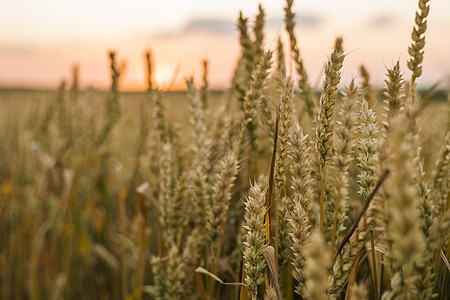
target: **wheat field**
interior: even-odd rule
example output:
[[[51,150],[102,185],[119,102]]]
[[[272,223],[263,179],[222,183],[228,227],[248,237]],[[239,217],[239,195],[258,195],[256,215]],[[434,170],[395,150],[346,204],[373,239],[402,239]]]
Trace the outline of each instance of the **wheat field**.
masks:
[[[408,61],[406,66],[395,63],[387,67],[384,87],[371,84],[370,72],[362,64],[358,71],[359,76],[345,86],[341,82],[341,71],[347,55],[344,36],[331,41],[321,86],[314,89],[304,67],[299,40],[294,33],[293,0],[285,0],[284,5],[285,40],[281,37],[273,50],[265,47],[265,10],[260,4],[256,16],[238,15],[237,22],[241,52],[229,90],[211,91],[208,87],[208,63],[204,62],[200,81],[186,78],[186,92],[161,91],[153,79],[154,67],[151,51],[147,52],[147,91],[142,93],[120,93],[122,73],[120,53],[109,52],[112,88],[107,92],[79,88],[78,72],[55,91],[0,90],[0,299],[266,299],[449,299],[450,213],[450,97],[436,86],[418,90],[426,46],[425,41],[430,0],[420,0],[412,24],[411,45],[404,45]]]

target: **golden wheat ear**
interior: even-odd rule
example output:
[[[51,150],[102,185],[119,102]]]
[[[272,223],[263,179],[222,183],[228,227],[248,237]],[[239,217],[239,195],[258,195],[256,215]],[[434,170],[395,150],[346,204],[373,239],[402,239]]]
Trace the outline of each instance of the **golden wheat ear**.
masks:
[[[248,289],[252,299],[256,299],[257,295],[258,286],[263,283],[264,279],[266,263],[263,255],[267,248],[266,241],[265,217],[266,213],[265,202],[265,195],[266,191],[263,188],[261,183],[255,183],[250,188],[249,195],[245,201],[245,223],[244,227],[247,231],[245,245],[244,255],[245,265],[245,274],[246,272],[245,282],[248,286]]]
[[[324,215],[324,201],[328,163],[332,157],[333,147],[333,142],[334,120],[333,116],[335,103],[337,98],[337,89],[340,81],[342,68],[345,55],[342,48],[342,38],[337,36],[335,43],[335,48],[329,60],[325,66],[325,77],[323,84],[320,100],[320,111],[318,119],[319,120],[316,135],[316,145],[315,149],[319,157],[321,181],[320,200],[320,214],[319,221],[320,231],[323,235]]]
[[[408,68],[412,71],[411,80],[411,103],[414,107],[415,92],[416,86],[416,79],[422,75],[422,64],[424,56],[425,38],[425,34],[427,27],[427,17],[429,13],[430,7],[430,0],[419,0],[418,5],[419,8],[415,15],[415,24],[411,36],[412,42],[408,50],[410,57],[407,64]]]

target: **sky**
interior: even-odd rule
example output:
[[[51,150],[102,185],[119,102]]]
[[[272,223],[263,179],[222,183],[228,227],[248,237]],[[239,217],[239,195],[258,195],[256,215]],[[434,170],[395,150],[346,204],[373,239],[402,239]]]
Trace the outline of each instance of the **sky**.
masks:
[[[165,0],[80,0],[76,1],[62,0],[1,0],[0,5],[0,87],[56,88],[64,78],[70,82],[72,66],[79,65],[81,87],[107,89],[110,82],[107,51],[115,50],[120,61],[127,65],[121,84],[121,90],[136,91],[145,90],[145,69],[144,52],[150,48],[154,56],[156,82],[161,88],[168,87],[173,75],[178,74],[174,89],[182,89],[185,78],[192,76],[199,79],[201,75],[201,61],[206,58],[209,62],[209,80],[211,89],[220,89],[229,87],[240,51],[235,23],[240,9],[248,17],[253,18],[260,2],[266,10],[267,20],[265,44],[267,49],[275,50],[278,36],[288,42],[282,21],[284,0],[255,0]],[[370,72],[374,84],[381,85],[385,78],[386,68],[391,67],[399,58],[405,78],[409,78],[410,74],[406,67],[407,53],[417,4],[415,0],[303,0],[294,2],[294,10],[297,15],[296,33],[302,57],[312,85],[319,87],[324,66],[337,34],[344,37],[344,48],[347,54],[343,70],[343,85],[358,75],[358,66],[363,63]],[[418,85],[428,86],[439,80],[446,82],[450,75],[450,0],[432,0],[427,32],[423,75],[419,80]]]

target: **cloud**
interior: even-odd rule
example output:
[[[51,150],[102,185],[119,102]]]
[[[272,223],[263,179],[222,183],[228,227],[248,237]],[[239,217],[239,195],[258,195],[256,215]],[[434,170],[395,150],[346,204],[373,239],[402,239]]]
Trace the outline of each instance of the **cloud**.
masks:
[[[216,35],[237,35],[238,31],[235,23],[231,21],[223,19],[216,19],[196,18],[198,19],[193,19],[187,23],[184,27],[177,31],[167,32],[161,32],[154,37],[159,38],[174,38],[191,33],[200,32],[204,32]],[[296,26],[299,27],[316,27],[323,21],[316,15],[304,15],[299,15],[295,18]],[[283,18],[272,18],[267,20],[266,27],[269,29],[279,28],[284,26],[284,22]]]
[[[376,29],[379,28],[385,28],[390,26],[394,23],[396,19],[394,17],[385,15],[375,16],[372,20],[369,21],[368,26],[368,27]]]
[[[214,19],[193,19],[184,27],[183,32],[186,33],[198,31],[204,31],[215,34],[237,34],[237,29],[236,25],[232,22],[226,20]],[[301,27],[314,27],[320,24],[321,20],[319,17],[312,15],[308,15],[299,15],[295,17],[296,26]],[[272,18],[267,20],[266,25],[269,29],[277,28],[280,26],[284,26],[284,22],[283,18]]]
[[[213,19],[194,19],[187,24],[184,29],[183,32],[187,33],[197,31],[206,31],[210,33],[219,34],[232,34],[236,32],[236,25],[231,22],[225,20]]]
[[[315,27],[321,24],[322,21],[320,17],[313,15],[301,14],[303,15],[298,15],[296,16],[294,21],[295,21],[297,27]],[[275,27],[284,26],[284,19],[282,18],[272,18],[267,21],[267,26],[270,27]]]

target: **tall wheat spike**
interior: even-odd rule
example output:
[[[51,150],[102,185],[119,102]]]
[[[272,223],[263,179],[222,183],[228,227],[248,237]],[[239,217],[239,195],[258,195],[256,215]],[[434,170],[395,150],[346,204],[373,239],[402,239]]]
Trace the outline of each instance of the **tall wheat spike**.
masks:
[[[337,37],[335,43],[337,47],[336,48],[331,55],[330,59],[325,66],[325,78],[323,83],[322,92],[320,99],[320,110],[316,135],[316,152],[318,153],[321,172],[321,184],[320,207],[320,232],[323,233],[323,226],[324,220],[323,205],[328,163],[332,157],[333,141],[334,120],[333,117],[335,104],[337,97],[337,87],[340,81],[341,76],[340,71],[342,67],[344,59],[344,53],[342,47],[342,37]]]
[[[413,27],[413,31],[411,35],[412,42],[408,49],[410,57],[407,64],[408,68],[412,71],[411,80],[411,97],[412,105],[414,105],[416,83],[416,79],[422,75],[422,64],[424,56],[425,38],[425,34],[427,27],[427,17],[429,13],[430,8],[429,4],[431,0],[419,0],[418,4],[419,8],[415,15],[415,26]]]
[[[264,269],[266,265],[263,255],[267,246],[265,243],[266,235],[264,220],[266,212],[265,205],[265,191],[262,187],[262,183],[255,183],[250,189],[249,195],[245,202],[245,220],[246,240],[244,243],[245,248],[244,252],[245,266],[245,270],[246,274],[245,281],[248,285],[249,291],[253,300],[257,300],[257,288],[264,280]]]

